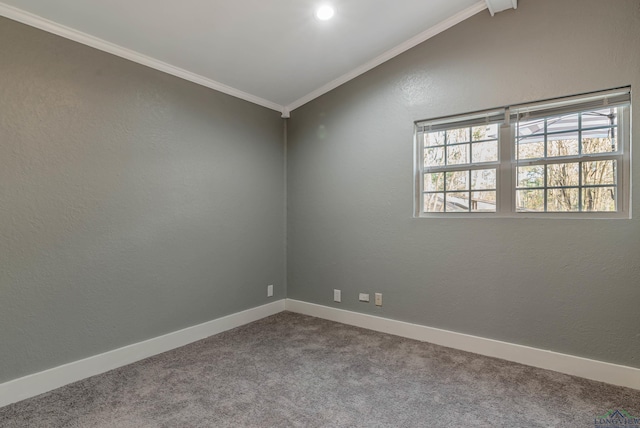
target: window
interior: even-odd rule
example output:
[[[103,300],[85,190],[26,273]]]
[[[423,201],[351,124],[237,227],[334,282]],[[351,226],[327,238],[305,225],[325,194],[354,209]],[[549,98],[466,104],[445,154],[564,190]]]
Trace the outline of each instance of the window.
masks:
[[[499,138],[500,124],[504,118],[504,110],[499,110],[485,113],[419,125],[418,138],[422,160],[421,164],[422,210],[428,213],[475,212],[496,212],[497,194],[497,180],[499,161]]]
[[[579,96],[503,108],[460,116],[416,122],[416,217],[469,215],[504,216],[524,216],[608,218],[629,217],[630,173],[630,143],[629,120],[630,87]]]

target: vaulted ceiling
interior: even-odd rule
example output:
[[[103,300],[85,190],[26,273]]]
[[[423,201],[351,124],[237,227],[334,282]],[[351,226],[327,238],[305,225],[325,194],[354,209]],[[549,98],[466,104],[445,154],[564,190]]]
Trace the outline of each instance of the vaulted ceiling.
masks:
[[[516,0],[208,0],[184,0],[177,2],[146,0],[5,0],[0,5],[0,15],[28,24],[270,108],[281,111],[286,118],[290,111],[465,19],[488,8],[491,14],[516,6]],[[320,4],[331,4],[336,10],[334,18],[328,21],[319,21],[313,13]]]

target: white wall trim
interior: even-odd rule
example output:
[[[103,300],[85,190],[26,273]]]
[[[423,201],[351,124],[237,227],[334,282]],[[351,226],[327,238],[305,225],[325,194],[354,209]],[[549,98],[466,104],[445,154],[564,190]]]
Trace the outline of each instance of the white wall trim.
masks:
[[[484,0],[480,0],[475,4],[452,16],[417,35],[397,46],[387,51],[370,61],[341,76],[286,106],[287,111],[291,111],[319,97],[345,83],[357,77],[429,39],[480,12],[487,9],[487,4]]]
[[[488,8],[485,0],[479,0],[476,4],[450,17],[366,63],[343,75],[295,101],[286,107],[197,74],[88,34],[74,29],[12,6],[0,2],[0,15],[45,31],[129,60],[186,80],[253,103],[282,113],[282,118],[288,118],[291,111],[353,79],[455,25]]]
[[[129,60],[186,80],[244,100],[283,113],[283,106],[194,73],[126,48],[41,17],[31,13],[0,2],[0,15],[8,18],[57,35],[94,48]]]
[[[135,362],[188,344],[281,312],[285,309],[285,300],[283,299],[265,305],[243,311],[164,335],[60,366],[0,384],[0,407],[38,395],[77,381],[115,369]]]
[[[0,407],[32,397],[66,385],[188,344],[287,310],[294,312],[381,332],[475,353],[616,385],[640,389],[640,369],[603,362],[555,352],[399,321],[290,299],[284,299],[154,338],[60,366],[0,384]]]
[[[444,330],[325,306],[290,299],[286,299],[286,310],[302,314],[395,335],[497,358],[598,381],[640,390],[640,369],[631,367],[613,364],[565,354]]]

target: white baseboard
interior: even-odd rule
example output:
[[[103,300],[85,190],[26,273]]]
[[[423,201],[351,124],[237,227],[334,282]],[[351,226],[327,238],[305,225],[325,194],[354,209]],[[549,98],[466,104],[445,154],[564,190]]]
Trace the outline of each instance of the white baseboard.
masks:
[[[285,300],[283,299],[262,306],[250,309],[194,326],[87,358],[0,384],[0,407],[38,395],[77,381],[132,363],[157,354],[171,350],[208,337],[281,312],[285,309]]]
[[[151,339],[0,384],[0,407],[38,395],[77,381],[156,355],[281,312],[285,310],[390,334],[418,340],[572,375],[616,385],[640,389],[640,369],[603,362],[545,350],[463,334],[375,316],[289,299],[284,299]]]
[[[555,352],[465,334],[359,313],[290,299],[286,299],[286,310],[302,314],[395,335],[497,358],[611,384],[640,390],[640,369],[603,362]]]

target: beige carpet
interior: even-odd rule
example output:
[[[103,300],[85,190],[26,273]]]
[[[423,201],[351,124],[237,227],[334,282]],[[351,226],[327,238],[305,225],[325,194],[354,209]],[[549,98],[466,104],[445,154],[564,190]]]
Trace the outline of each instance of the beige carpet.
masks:
[[[0,409],[0,426],[5,427],[481,427],[594,427],[594,419],[613,409],[623,409],[632,415],[640,415],[640,391],[617,387],[402,338],[291,313],[285,312],[260,321]]]

